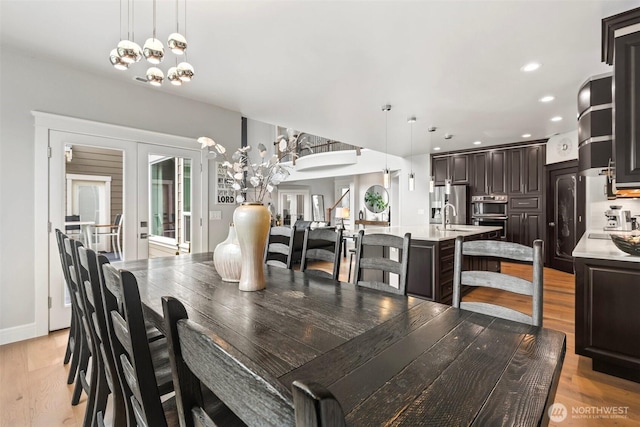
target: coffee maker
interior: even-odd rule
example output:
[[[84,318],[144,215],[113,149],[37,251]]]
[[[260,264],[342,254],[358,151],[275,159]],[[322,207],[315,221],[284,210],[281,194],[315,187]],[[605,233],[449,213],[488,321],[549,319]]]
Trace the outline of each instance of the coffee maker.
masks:
[[[605,211],[605,215],[607,218],[607,224],[603,230],[632,231],[632,226],[631,215],[629,210],[622,210],[622,206],[615,205],[611,205],[609,210]]]

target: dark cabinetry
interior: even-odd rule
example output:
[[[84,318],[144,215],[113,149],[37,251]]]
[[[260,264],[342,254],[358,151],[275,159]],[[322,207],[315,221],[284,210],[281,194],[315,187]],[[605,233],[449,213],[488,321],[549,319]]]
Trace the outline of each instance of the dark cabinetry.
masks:
[[[603,74],[589,79],[580,88],[578,94],[578,125],[579,159],[578,170],[582,172],[594,168],[607,168],[612,157],[612,147],[613,133],[612,128],[613,116],[612,89],[613,79],[612,74]]]
[[[508,195],[512,196],[538,194],[542,194],[543,184],[543,174],[545,159],[545,150],[544,146],[539,145],[507,150],[509,170]]]
[[[454,255],[455,238],[441,241],[432,241],[412,240],[407,287],[407,293],[442,303],[451,304],[452,299]],[[465,260],[465,269],[496,271],[500,271],[500,263],[492,258],[476,258]],[[465,237],[466,240],[487,239],[495,240],[499,239],[499,232],[496,231]],[[463,289],[464,294],[471,289]]]
[[[485,152],[471,154],[472,175],[471,184],[471,195],[505,194],[506,186],[506,171],[505,162],[506,156],[504,150],[494,150]]]
[[[619,188],[640,188],[640,130],[637,126],[640,122],[640,31],[615,38],[614,78],[615,82],[615,117],[614,136],[616,172],[616,182]]]
[[[640,263],[577,258],[575,262],[576,300],[575,307],[576,353],[593,359],[593,369],[602,372],[628,379],[640,383],[640,317],[637,313],[637,303],[640,299]]]
[[[507,240],[511,242],[519,243],[524,245],[531,246],[534,240],[539,239],[545,240],[544,216],[542,212],[510,212],[508,216],[507,231]]]
[[[444,185],[446,179],[451,179],[453,184],[468,184],[470,176],[469,159],[468,155],[464,154],[454,155],[434,158],[432,164],[435,183],[437,185]]]

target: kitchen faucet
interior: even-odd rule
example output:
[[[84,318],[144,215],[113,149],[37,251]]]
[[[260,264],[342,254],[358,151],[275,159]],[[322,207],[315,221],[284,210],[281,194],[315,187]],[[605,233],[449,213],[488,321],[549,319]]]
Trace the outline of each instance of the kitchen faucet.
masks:
[[[458,215],[457,214],[455,206],[447,202],[444,206],[443,209],[443,216],[442,214],[443,221],[443,225],[445,231],[450,223],[450,218],[448,214],[447,213],[447,208],[450,207],[452,211],[452,214],[454,217]]]

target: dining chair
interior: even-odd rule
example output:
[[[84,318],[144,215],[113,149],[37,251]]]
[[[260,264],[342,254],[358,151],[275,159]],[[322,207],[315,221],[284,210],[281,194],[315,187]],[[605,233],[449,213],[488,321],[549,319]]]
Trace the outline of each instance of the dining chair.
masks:
[[[177,404],[183,426],[244,425],[313,427],[330,426],[340,427],[345,425],[344,413],[339,403],[329,391],[319,384],[294,380],[291,393],[260,366],[250,361],[242,352],[227,344],[220,345],[221,338],[213,331],[199,325],[189,319],[184,305],[177,298],[165,296],[162,301],[174,377]],[[216,404],[207,406],[202,390],[214,393]]]
[[[478,240],[465,242],[462,236],[458,236],[455,241],[453,291],[452,306],[459,308],[542,327],[543,316],[543,241],[538,239],[533,242],[533,248],[517,243],[493,240]],[[532,296],[532,316],[528,315],[519,311],[495,304],[480,302],[462,302],[461,286],[468,286],[493,288],[524,295]],[[532,264],[533,270],[531,281],[501,273],[486,271],[463,271],[464,256],[481,257],[493,256],[497,258]]]
[[[411,233],[406,233],[403,237],[387,234],[365,234],[364,230],[360,230],[356,243],[356,262],[353,283],[357,285],[401,295],[406,295],[406,286],[408,274],[411,239]],[[398,287],[392,286],[389,274],[396,274]],[[391,258],[397,252],[397,261]]]
[[[84,425],[91,426],[95,406],[95,402],[97,381],[97,376],[100,369],[97,353],[95,346],[95,332],[92,327],[91,315],[85,303],[85,298],[83,286],[81,284],[81,277],[78,258],[78,248],[83,246],[81,242],[77,240],[67,238],[63,241],[68,264],[68,275],[71,286],[74,290],[75,296],[77,302],[80,325],[84,339],[84,350],[81,354],[76,381],[72,397],[72,405],[78,405],[83,390],[87,396]]]
[[[82,247],[78,247],[78,256],[86,298],[85,303],[93,323],[93,327],[96,332],[95,343],[100,369],[98,373],[96,394],[92,425],[104,426],[104,419],[108,395],[112,395],[113,418],[112,427],[126,427],[126,411],[111,345],[103,303],[101,285],[103,278],[101,277],[102,265],[110,263],[104,255],[97,255],[95,251]]]
[[[63,274],[63,278],[67,292],[70,298],[71,306],[71,315],[69,333],[63,361],[65,365],[71,362],[67,383],[72,384],[76,373],[81,341],[80,331],[77,312],[77,304],[75,300],[75,294],[71,288],[68,276],[68,264],[66,258],[66,252],[64,249],[64,239],[69,237],[59,229],[55,229],[56,241],[61,263],[61,267]]]
[[[125,270],[118,270],[110,264],[106,263],[102,265],[104,284],[102,291],[103,302],[113,357],[121,388],[127,415],[127,425],[162,427],[178,425],[175,399],[161,400],[161,396],[173,391],[173,384],[166,339],[148,341],[138,286],[134,274]]]
[[[296,230],[296,226],[295,225],[291,227],[279,226],[271,227],[268,235],[264,258],[264,263],[268,265],[290,269],[292,268],[293,258],[294,238]]]
[[[313,229],[307,228],[304,235],[303,248],[300,268],[303,273],[330,278],[334,280],[338,280],[340,269],[342,242],[342,230],[324,229],[323,228]],[[309,268],[309,263],[314,261],[327,262],[332,263],[332,273],[316,268]]]
[[[111,246],[112,250],[119,259],[122,260],[121,234],[123,223],[123,214],[117,214],[113,224],[98,224],[93,227],[98,229],[103,228],[108,228],[108,231],[103,233],[97,233],[96,235],[99,237],[111,237]]]

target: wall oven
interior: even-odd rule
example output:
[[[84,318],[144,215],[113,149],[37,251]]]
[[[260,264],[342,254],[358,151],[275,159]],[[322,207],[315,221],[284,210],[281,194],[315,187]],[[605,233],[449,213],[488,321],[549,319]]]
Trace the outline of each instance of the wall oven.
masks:
[[[488,195],[484,196],[472,196],[472,220],[474,225],[483,226],[493,226],[502,227],[501,237],[504,241],[507,235],[507,222],[508,218],[507,214],[508,196],[504,195]]]

